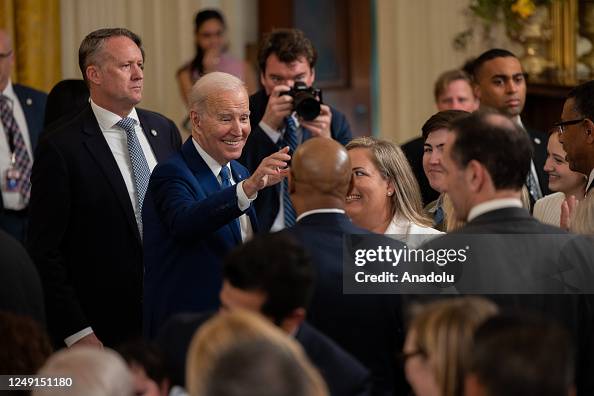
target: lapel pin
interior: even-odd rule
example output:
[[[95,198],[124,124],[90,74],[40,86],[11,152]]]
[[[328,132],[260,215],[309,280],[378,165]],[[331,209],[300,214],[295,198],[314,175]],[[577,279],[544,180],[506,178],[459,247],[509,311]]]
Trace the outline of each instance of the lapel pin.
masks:
[[[155,129],[151,129],[151,131],[150,131],[153,136],[157,136],[158,133],[157,132]]]
[[[26,100],[26,104],[29,106],[31,106],[33,102],[31,98],[27,98]]]
[[[534,138],[534,142],[537,144],[541,144],[541,140],[538,138]]]

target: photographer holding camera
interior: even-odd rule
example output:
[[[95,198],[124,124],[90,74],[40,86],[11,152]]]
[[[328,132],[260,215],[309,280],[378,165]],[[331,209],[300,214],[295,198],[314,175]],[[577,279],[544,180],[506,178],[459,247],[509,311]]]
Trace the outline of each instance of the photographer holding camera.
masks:
[[[257,167],[261,160],[285,146],[289,146],[291,155],[299,144],[312,137],[332,138],[344,145],[351,140],[352,134],[348,122],[343,114],[327,105],[322,103],[321,91],[313,87],[317,54],[311,42],[299,29],[283,29],[274,31],[266,36],[260,46],[258,56],[260,71],[260,79],[263,89],[250,97],[250,119],[252,131],[243,150],[240,160],[251,172]],[[286,181],[259,191],[255,204],[260,230],[273,232],[295,224],[295,213],[288,196]],[[315,105],[314,101],[319,102],[319,107]]]

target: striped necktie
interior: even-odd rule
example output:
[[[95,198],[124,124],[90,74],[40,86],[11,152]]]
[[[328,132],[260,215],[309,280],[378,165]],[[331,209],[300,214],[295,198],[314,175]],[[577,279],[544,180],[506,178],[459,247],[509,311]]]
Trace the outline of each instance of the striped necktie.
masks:
[[[283,206],[285,227],[288,228],[296,224],[296,214],[290,198],[290,195],[288,185],[288,178],[283,178]],[[296,133],[297,127],[294,119],[290,116],[285,118],[286,127],[283,138],[284,144],[290,148],[290,155],[293,156],[297,146],[297,138]]]
[[[29,202],[31,186],[30,179],[32,167],[32,161],[22,134],[14,116],[10,98],[0,94],[0,116],[5,132],[12,156],[11,161],[11,166],[17,171],[18,177],[14,181],[17,185],[15,189],[19,192],[25,205]]]
[[[126,133],[127,139],[127,145],[132,167],[132,171],[133,179],[136,189],[137,210],[135,214],[141,238],[143,234],[142,213],[143,202],[145,197],[148,186],[151,173],[146,159],[135,131],[136,120],[126,117],[117,122],[116,125],[123,129]]]

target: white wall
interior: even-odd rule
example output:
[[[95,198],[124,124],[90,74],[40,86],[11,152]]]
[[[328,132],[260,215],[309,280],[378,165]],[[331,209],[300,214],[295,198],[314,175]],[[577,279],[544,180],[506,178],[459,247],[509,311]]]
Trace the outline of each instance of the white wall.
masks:
[[[468,27],[464,11],[469,6],[469,0],[376,0],[379,76],[379,126],[380,136],[398,143],[402,143],[413,137],[420,135],[420,127],[436,110],[433,97],[433,86],[436,79],[443,71],[459,67],[471,56],[476,56],[493,45],[502,46],[521,54],[521,48],[511,44],[502,31],[495,32],[495,41],[491,43],[482,42],[479,34],[464,52],[455,51],[452,46],[453,37]]]
[[[193,19],[198,10],[205,7],[217,8],[223,12],[227,20],[231,53],[243,59],[246,43],[257,41],[257,0],[66,0],[61,0],[62,48],[62,66],[63,78],[81,78],[77,56],[80,43],[87,33],[102,27],[124,27],[128,28],[141,36],[146,54],[144,98],[141,107],[159,112],[169,117],[179,124],[186,115],[186,111],[180,97],[175,77],[176,70],[193,56]]]

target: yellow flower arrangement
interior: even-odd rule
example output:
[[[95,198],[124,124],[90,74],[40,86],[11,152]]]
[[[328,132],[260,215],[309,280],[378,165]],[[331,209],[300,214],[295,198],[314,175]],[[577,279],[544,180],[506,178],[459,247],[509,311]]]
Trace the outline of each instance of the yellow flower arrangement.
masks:
[[[536,11],[536,6],[534,2],[530,0],[519,0],[511,6],[511,10],[518,15],[523,19],[525,19],[532,15]]]
[[[468,42],[474,34],[474,27],[478,19],[483,28],[483,37],[489,37],[491,26],[501,23],[505,26],[507,32],[510,37],[517,37],[520,28],[525,20],[535,13],[537,6],[550,4],[554,1],[563,1],[561,0],[471,0],[467,11],[472,20],[468,29],[460,33],[454,38],[453,45],[455,49],[462,49],[466,48]]]

